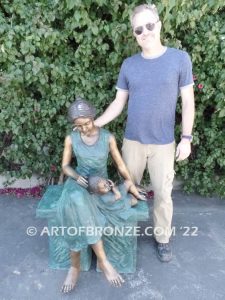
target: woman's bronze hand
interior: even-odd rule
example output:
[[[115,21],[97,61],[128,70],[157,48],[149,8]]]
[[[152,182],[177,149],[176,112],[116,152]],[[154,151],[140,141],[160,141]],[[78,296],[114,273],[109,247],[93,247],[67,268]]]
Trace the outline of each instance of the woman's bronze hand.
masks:
[[[85,188],[89,187],[88,186],[88,182],[87,178],[86,178],[83,176],[79,175],[77,179],[76,180],[78,184]]]
[[[143,188],[137,187],[135,185],[135,190],[137,191],[137,195],[135,195],[137,199],[144,201],[148,200],[146,199],[147,193]]]

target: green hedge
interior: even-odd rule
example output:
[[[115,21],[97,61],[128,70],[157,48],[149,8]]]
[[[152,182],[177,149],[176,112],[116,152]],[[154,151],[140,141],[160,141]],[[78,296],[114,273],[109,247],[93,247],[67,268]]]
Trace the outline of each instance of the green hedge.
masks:
[[[0,173],[9,174],[14,177],[28,177],[34,172],[48,177],[57,168],[56,174],[59,174],[64,138],[70,129],[65,117],[68,104],[78,95],[85,97],[95,104],[101,114],[115,96],[115,86],[120,66],[124,58],[133,54],[139,50],[132,36],[129,21],[130,9],[143,2],[139,1],[99,0],[50,0],[35,1],[22,0],[6,1],[2,0],[0,6],[0,93],[1,97],[0,138],[1,157],[0,162]],[[196,99],[196,116],[194,132],[193,153],[189,160],[176,165],[177,174],[182,176],[185,182],[185,191],[195,191],[206,195],[213,194],[225,196],[225,84],[224,58],[225,54],[225,9],[224,0],[208,1],[175,0],[167,1],[156,1],[163,23],[163,43],[187,50],[191,55],[194,67]],[[115,134],[120,144],[122,139],[126,113],[107,126]],[[177,110],[177,119],[179,125],[181,119],[179,100]],[[176,129],[177,138],[180,135],[180,124]]]

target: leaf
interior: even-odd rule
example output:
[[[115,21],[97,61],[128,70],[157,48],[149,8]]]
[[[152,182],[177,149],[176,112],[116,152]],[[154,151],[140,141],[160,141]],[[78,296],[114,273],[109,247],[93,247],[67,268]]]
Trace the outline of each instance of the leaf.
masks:
[[[74,17],[77,22],[79,22],[81,18],[81,15],[79,10],[76,10],[74,14]]]
[[[66,0],[67,7],[70,11],[76,4],[74,0]]]
[[[225,108],[224,108],[220,110],[219,114],[219,118],[221,118],[225,117]]]
[[[91,29],[94,35],[98,35],[98,33],[99,31],[97,26],[93,26]]]

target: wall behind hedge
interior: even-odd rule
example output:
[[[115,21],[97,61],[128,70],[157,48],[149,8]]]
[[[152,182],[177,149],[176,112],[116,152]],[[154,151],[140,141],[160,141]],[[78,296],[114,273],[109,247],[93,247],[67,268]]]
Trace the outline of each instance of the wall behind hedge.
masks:
[[[2,0],[0,6],[0,107],[1,111],[0,122],[0,172],[16,177],[30,176],[34,172],[48,177],[52,171],[59,175],[64,138],[70,128],[65,117],[68,104],[78,95],[85,97],[96,105],[99,115],[115,97],[115,86],[120,66],[124,58],[139,51],[130,31],[129,14],[131,9],[143,1],[92,0],[56,0],[46,1],[20,0],[8,1]],[[192,57],[195,79],[196,105],[197,111],[194,132],[193,152],[190,159],[176,165],[176,171],[185,181],[185,190],[198,192],[205,195],[214,193],[225,196],[225,77],[224,63],[225,51],[225,8],[224,1],[215,1],[165,0],[156,2],[164,25],[162,35],[163,44],[187,50]],[[124,114],[107,126],[115,134],[120,145],[122,138],[126,114]],[[180,99],[177,108],[177,120],[176,135],[180,136]]]

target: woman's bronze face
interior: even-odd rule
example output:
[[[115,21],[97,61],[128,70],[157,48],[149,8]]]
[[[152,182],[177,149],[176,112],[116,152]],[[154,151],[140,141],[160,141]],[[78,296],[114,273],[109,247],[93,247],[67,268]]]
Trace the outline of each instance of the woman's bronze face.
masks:
[[[74,123],[75,127],[78,131],[84,135],[88,135],[87,136],[90,134],[94,127],[94,122],[92,118],[81,117],[76,119],[75,118]]]

